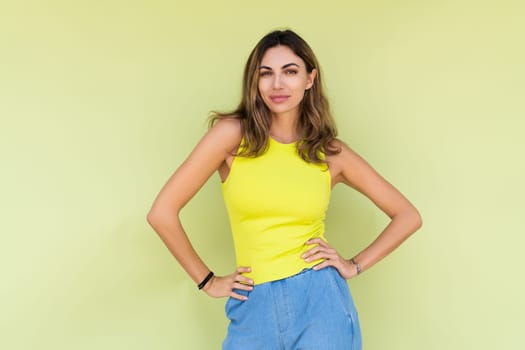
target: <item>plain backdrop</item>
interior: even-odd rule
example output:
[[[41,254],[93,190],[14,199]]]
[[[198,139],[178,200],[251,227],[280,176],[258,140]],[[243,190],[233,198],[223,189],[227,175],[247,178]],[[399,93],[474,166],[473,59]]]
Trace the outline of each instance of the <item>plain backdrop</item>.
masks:
[[[271,29],[290,27],[306,38],[318,56],[341,137],[415,204],[423,216],[423,228],[390,256],[349,283],[358,308],[366,350],[523,349],[525,314],[522,264],[524,195],[525,63],[525,4],[521,1],[417,0],[325,1],[116,1],[34,1],[3,1],[0,5],[0,234],[0,348],[5,349],[158,349],[219,349],[227,327],[223,299],[211,299],[197,289],[146,222],[146,214],[161,187],[206,131],[206,118],[211,110],[232,110],[239,103],[242,69],[249,53],[258,40]],[[216,174],[182,212],[183,225],[201,256],[217,274],[229,274],[235,267],[232,240]],[[327,238],[348,258],[370,243],[388,222],[387,217],[358,192],[339,184],[334,190],[327,218]]]

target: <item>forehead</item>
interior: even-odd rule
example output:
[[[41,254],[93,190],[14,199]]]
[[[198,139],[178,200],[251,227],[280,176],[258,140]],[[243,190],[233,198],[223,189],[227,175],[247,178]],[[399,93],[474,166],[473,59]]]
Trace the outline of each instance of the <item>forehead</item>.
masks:
[[[286,64],[291,63],[295,63],[300,66],[304,67],[304,63],[302,59],[298,56],[287,46],[280,45],[275,47],[269,48],[265,53],[261,61],[261,66],[268,66],[274,68],[279,68]]]

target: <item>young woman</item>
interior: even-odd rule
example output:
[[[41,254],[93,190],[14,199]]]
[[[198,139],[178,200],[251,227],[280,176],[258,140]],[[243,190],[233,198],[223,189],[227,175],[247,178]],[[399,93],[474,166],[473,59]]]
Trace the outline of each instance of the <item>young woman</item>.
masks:
[[[319,64],[307,43],[292,30],[272,32],[263,37],[252,51],[244,70],[242,101],[236,110],[227,114],[215,113],[212,117],[209,130],[182,165],[174,173],[159,193],[147,217],[148,221],[181,265],[198,286],[212,297],[229,297],[225,311],[230,321],[223,349],[291,349],[315,349],[334,350],[361,349],[361,336],[358,318],[346,281],[369,268],[392,251],[421,226],[420,214],[407,199],[344,143],[336,138],[336,130],[323,89]],[[219,174],[233,234],[237,264],[236,270],[227,276],[215,276],[194,250],[180,222],[178,213],[216,170]],[[326,241],[324,234],[324,219],[332,187],[341,182],[362,193],[391,218],[390,222],[372,243],[351,259],[344,258]]]

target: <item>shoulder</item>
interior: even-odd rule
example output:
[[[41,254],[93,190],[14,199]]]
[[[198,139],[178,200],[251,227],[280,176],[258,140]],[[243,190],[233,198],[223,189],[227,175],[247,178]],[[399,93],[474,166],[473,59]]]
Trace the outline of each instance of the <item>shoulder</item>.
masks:
[[[230,136],[234,136],[238,134],[239,137],[241,137],[242,131],[242,127],[240,118],[239,118],[234,115],[222,118],[216,121],[210,129],[220,133],[226,133]]]
[[[357,155],[346,143],[339,139],[336,138],[329,143],[331,149],[335,149],[337,153],[329,155],[326,156],[327,161],[331,161],[337,163],[343,161],[345,158],[355,156]]]
[[[332,175],[336,180],[336,182],[347,182],[349,177],[354,173],[359,171],[368,165],[365,160],[344,142],[339,139],[335,139],[329,144],[335,149],[339,150],[338,153],[326,156],[326,160],[329,166]]]
[[[229,151],[235,148],[240,144],[242,137],[242,129],[241,120],[234,116],[223,118],[214,123],[214,124],[209,130],[206,137],[207,138],[214,143]]]

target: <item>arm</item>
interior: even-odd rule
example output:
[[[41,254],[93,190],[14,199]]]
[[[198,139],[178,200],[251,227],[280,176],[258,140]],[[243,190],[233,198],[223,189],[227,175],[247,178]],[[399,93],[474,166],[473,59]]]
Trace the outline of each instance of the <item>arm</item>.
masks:
[[[362,270],[366,270],[382,259],[396,248],[422,225],[422,219],[416,208],[393,186],[380,175],[363,159],[342,142],[337,141],[336,145],[342,150],[339,154],[327,157],[332,174],[334,183],[343,183],[357,190],[366,196],[392,220],[371,244],[354,257],[355,261],[360,264]],[[356,268],[350,261],[342,258],[336,251],[323,241],[317,239],[307,242],[307,244],[318,244],[304,256],[312,260],[320,258],[328,259],[316,267],[318,269],[327,266],[335,266],[344,278],[351,278],[357,273]]]
[[[191,245],[180,221],[179,214],[181,210],[225,160],[231,151],[239,144],[241,137],[241,129],[239,121],[234,119],[225,119],[220,121],[213,127],[208,132],[197,145],[188,157],[169,179],[157,196],[147,216],[147,221],[158,234],[169,250],[196,284],[202,281],[210,271]],[[242,287],[237,285],[240,280],[248,284],[239,273],[245,272],[247,268],[239,268],[234,274],[224,277],[213,278],[203,289],[212,296],[238,295],[232,292],[233,287]]]

